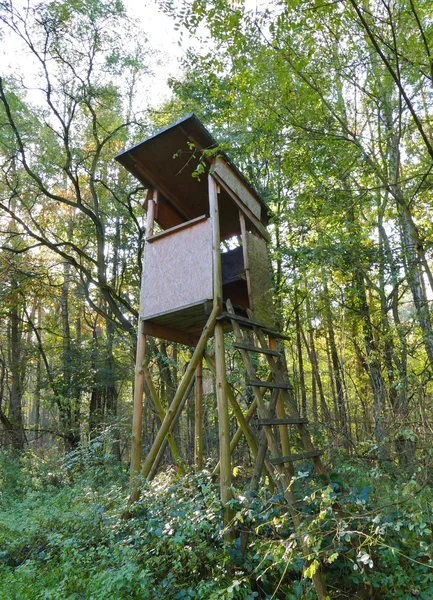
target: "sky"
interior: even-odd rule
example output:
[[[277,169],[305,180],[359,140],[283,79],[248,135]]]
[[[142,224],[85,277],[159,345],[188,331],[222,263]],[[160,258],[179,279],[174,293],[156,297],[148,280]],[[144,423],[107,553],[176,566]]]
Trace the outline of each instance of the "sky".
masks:
[[[179,32],[175,30],[173,22],[170,18],[159,10],[158,3],[154,0],[123,0],[128,13],[132,19],[136,18],[141,26],[148,36],[151,47],[157,51],[159,58],[157,68],[154,68],[154,82],[153,80],[154,92],[152,95],[152,103],[154,106],[160,103],[169,97],[170,92],[167,83],[167,79],[179,71],[178,59],[184,51],[178,44],[180,36]]]
[[[139,25],[147,35],[150,47],[157,51],[154,57],[154,62],[151,66],[154,74],[151,85],[151,93],[146,93],[147,98],[146,102],[147,106],[157,107],[169,98],[170,92],[167,80],[172,75],[179,76],[180,70],[180,60],[190,46],[194,46],[197,51],[199,50],[198,42],[183,32],[182,44],[179,44],[180,38],[180,32],[175,30],[173,20],[162,12],[158,6],[158,0],[123,0],[129,17]],[[31,88],[36,86],[36,80],[33,74],[36,70],[29,60],[28,53],[24,52],[13,34],[0,41],[0,75],[18,71],[24,75],[27,84]],[[248,10],[256,10],[265,7],[270,3],[266,0],[240,0]],[[27,95],[37,103],[37,92],[30,90]],[[13,0],[16,6],[27,4],[27,0]],[[200,33],[201,40],[206,39],[206,32],[204,28]],[[30,0],[31,5],[38,0]]]
[[[132,21],[136,21],[139,26],[143,29],[148,37],[151,47],[156,50],[157,63],[153,66],[154,78],[152,84],[151,102],[153,106],[158,105],[170,95],[167,80],[169,76],[179,72],[178,59],[186,51],[178,45],[179,33],[174,28],[172,20],[158,9],[158,4],[156,0],[122,0]],[[18,71],[22,73],[26,79],[26,83],[32,86],[32,73],[34,69],[29,61],[28,53],[22,49],[21,45],[13,35],[9,35],[0,42],[0,75]]]

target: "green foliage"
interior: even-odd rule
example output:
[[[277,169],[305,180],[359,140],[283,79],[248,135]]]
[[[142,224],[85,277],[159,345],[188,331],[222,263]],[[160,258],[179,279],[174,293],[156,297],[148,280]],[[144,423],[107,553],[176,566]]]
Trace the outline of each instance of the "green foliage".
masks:
[[[431,490],[420,486],[416,479],[404,482],[394,473],[381,471],[376,467],[366,470],[364,463],[342,461],[328,486],[319,486],[307,472],[299,472],[294,484],[295,492],[303,494],[302,513],[303,535],[308,537],[311,554],[305,557],[300,550],[281,495],[270,495],[264,486],[256,496],[238,494],[232,503],[235,513],[233,525],[240,536],[228,545],[222,538],[222,516],[217,487],[206,472],[180,478],[173,473],[162,474],[153,484],[145,484],[141,497],[133,507],[131,519],[123,519],[126,503],[126,473],[105,456],[96,442],[86,453],[70,455],[66,461],[59,461],[54,457],[39,458],[33,454],[23,455],[18,461],[3,453],[0,458],[2,491],[0,510],[0,598],[27,600],[34,599],[94,599],[195,600],[315,599],[311,578],[318,568],[325,575],[332,598],[354,598],[357,593],[373,598],[430,599],[433,593],[433,576]],[[249,532],[247,545],[241,542]]]

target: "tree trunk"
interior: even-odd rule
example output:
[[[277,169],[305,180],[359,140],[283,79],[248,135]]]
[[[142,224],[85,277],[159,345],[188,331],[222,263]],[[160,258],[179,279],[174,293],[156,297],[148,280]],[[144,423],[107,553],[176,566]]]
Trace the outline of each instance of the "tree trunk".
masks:
[[[9,431],[13,448],[17,450],[21,450],[25,447],[26,440],[24,428],[24,421],[22,404],[23,392],[23,353],[19,311],[18,302],[18,284],[13,279],[12,284],[13,293],[12,306],[10,310],[10,366],[11,380],[9,406],[9,414],[8,419],[10,423],[11,427]]]

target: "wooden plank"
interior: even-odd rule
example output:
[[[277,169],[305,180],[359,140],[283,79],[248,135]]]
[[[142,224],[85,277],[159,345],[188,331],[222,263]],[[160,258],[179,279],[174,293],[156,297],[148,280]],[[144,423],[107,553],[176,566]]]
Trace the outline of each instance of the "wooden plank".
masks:
[[[247,187],[233,171],[224,159],[218,156],[215,161],[214,169],[214,173],[218,175],[231,190],[237,196],[244,206],[246,206],[254,215],[257,219],[261,219],[261,204],[254,196]]]
[[[195,324],[198,317],[204,317],[203,326],[210,313],[212,307],[208,301],[199,301],[175,310],[171,312],[163,312],[152,315],[149,319],[154,322],[163,325],[171,326],[173,324],[180,330],[180,325]]]
[[[246,385],[249,386],[256,387],[260,387],[274,389],[286,389],[290,388],[290,384],[288,384],[277,382],[266,382],[256,379],[247,379],[246,381]]]
[[[215,346],[216,392],[218,416],[220,471],[220,496],[223,507],[223,518],[225,527],[229,528],[232,517],[232,511],[228,503],[232,498],[231,486],[232,480],[232,474],[230,448],[230,426],[226,388],[227,384],[226,375],[224,344],[224,334],[223,323],[216,323],[214,332]],[[222,284],[222,271],[220,245],[220,231],[218,197],[217,183],[210,173],[208,179],[209,212],[212,225],[213,282],[213,310],[221,311],[223,299]],[[229,531],[225,537],[228,542],[231,538],[231,534]]]
[[[260,328],[263,332],[275,338],[284,340],[291,341],[291,338],[280,332],[278,332],[268,328],[265,324],[246,318],[236,314],[232,315],[224,311],[218,317],[217,321],[226,320],[234,320],[241,324],[241,326],[252,328],[256,327]]]
[[[170,328],[163,325],[157,324],[150,321],[145,321],[143,324],[143,330],[145,334],[160,338],[166,340],[183,344],[189,346],[196,346],[200,337],[195,335]]]
[[[319,457],[319,456],[323,455],[323,451],[319,451],[315,450],[316,451],[311,451],[294,454],[277,458],[270,459],[270,462],[275,465],[294,462],[296,461]]]
[[[185,222],[155,234],[152,233],[151,235],[146,237],[146,241],[151,243],[152,242],[163,237],[170,235],[204,220],[208,218],[207,215],[201,215],[201,216],[191,220]]]
[[[178,229],[175,235],[163,236],[145,244],[140,306],[140,316],[147,321],[162,313],[168,313],[189,307],[193,304],[203,302],[213,296],[212,266],[213,262],[211,241],[212,231],[211,219],[204,219],[185,228]]]
[[[261,222],[254,214],[238,197],[231,189],[223,179],[215,172],[215,178],[217,182],[221,185],[230,196],[235,203],[241,211],[245,214],[246,218],[250,221],[253,226],[262,236],[265,240],[269,242],[271,241],[271,237],[265,226]]]
[[[301,424],[307,424],[308,420],[305,418],[298,417],[300,418],[285,417],[287,418],[281,419],[277,418],[273,419],[263,419],[258,421],[258,425],[261,426],[282,425]]]
[[[280,356],[280,352],[274,350],[261,348],[262,347],[252,346],[247,344],[235,342],[234,341],[233,346],[234,348],[241,349],[251,352],[266,354],[272,356],[278,357]]]
[[[265,324],[269,328],[274,329],[276,324],[275,321],[275,312],[273,302],[273,295],[271,271],[271,263],[266,241],[261,237],[250,232],[245,233],[247,239],[246,252],[248,256],[248,260],[250,279],[251,300],[253,307],[254,319]]]

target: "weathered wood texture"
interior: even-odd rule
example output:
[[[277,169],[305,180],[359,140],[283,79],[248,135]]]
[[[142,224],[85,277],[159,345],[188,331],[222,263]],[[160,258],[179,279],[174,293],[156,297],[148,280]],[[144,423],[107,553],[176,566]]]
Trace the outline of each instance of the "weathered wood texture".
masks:
[[[117,155],[116,159],[146,187],[154,187],[161,191],[155,218],[159,225],[165,229],[195,218],[207,211],[206,177],[197,178],[192,175],[202,157],[202,149],[214,147],[218,144],[194,114],[184,118],[147,139]],[[238,232],[237,207],[234,211],[234,203],[244,210],[247,217],[263,235],[266,235],[266,225],[268,221],[268,210],[266,205],[242,174],[231,161],[228,156],[221,154],[218,158],[220,172],[234,189],[230,192],[222,188],[220,210],[221,218],[221,238],[225,239]],[[206,170],[213,167],[214,158],[205,156]],[[190,148],[193,142],[195,149]],[[237,198],[233,203],[233,195]]]
[[[212,230],[210,218],[179,230],[175,235],[164,236],[145,243],[145,249],[140,308],[140,316],[144,319],[148,319],[155,315],[171,312],[196,303],[202,302],[213,297],[212,277],[212,248],[210,242],[212,238]]]
[[[215,162],[214,173],[225,182],[241,201],[258,219],[261,219],[261,207],[260,203],[247,186],[233,170],[229,164],[222,157],[218,157]]]
[[[138,330],[136,355],[133,408],[133,417],[131,447],[130,482],[130,496],[129,501],[134,503],[138,498],[139,492],[139,488],[137,479],[140,471],[141,455],[142,425],[143,400],[144,384],[145,379],[144,368],[144,364],[146,353],[146,337],[142,330],[142,323],[140,319],[138,321]]]
[[[202,469],[203,457],[203,390],[203,362],[201,359],[196,367],[195,391],[195,433],[194,456],[195,467],[197,471]]]
[[[249,232],[246,232],[249,273],[254,314],[254,318],[271,328],[275,328],[275,316],[272,299],[273,292],[271,278],[271,267],[270,260],[265,240]]]

